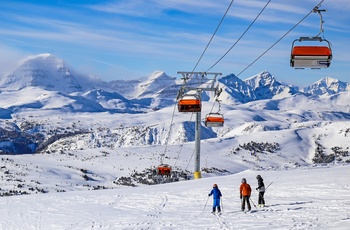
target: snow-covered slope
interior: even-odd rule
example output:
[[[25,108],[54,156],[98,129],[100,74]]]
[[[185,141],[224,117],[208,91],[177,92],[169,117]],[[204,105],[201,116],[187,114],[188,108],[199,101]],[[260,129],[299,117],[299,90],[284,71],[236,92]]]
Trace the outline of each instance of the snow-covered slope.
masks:
[[[208,178],[192,181],[185,181],[169,184],[150,186],[122,188],[110,190],[63,192],[25,196],[2,197],[0,213],[2,220],[0,224],[0,228],[4,230],[21,229],[69,229],[73,230],[90,229],[167,229],[172,230],[195,229],[288,229],[311,230],[322,229],[347,230],[350,224],[350,183],[348,178],[349,166],[343,166],[318,167],[289,170],[278,170],[260,171],[246,170],[234,175]],[[251,213],[240,212],[241,201],[239,197],[239,183],[244,176],[253,189],[250,202],[252,207]],[[210,191],[214,183],[218,184],[222,194],[221,205],[222,215],[218,216],[211,214],[213,199],[207,195]],[[258,207],[258,194],[255,190],[257,183],[255,178],[258,173],[263,177],[266,186],[270,185],[265,193],[266,207]],[[74,172],[74,167],[80,166],[72,164],[71,172],[65,174],[53,167],[47,167],[58,176],[62,175],[74,183],[80,175]],[[47,180],[48,184],[61,183],[56,180]],[[116,169],[106,167],[105,172]]]
[[[171,164],[176,158],[180,170],[186,171],[191,160],[186,158],[180,159],[176,157],[185,147],[187,156],[193,155],[195,128],[194,116],[190,113],[179,113],[176,107],[175,98],[180,86],[177,80],[160,71],[154,73],[142,80],[135,81],[129,85],[125,81],[109,85],[107,89],[92,89],[80,91],[83,87],[74,92],[66,91],[59,91],[60,87],[68,87],[74,78],[61,61],[50,55],[46,54],[30,58],[17,70],[11,75],[16,80],[10,83],[8,76],[2,77],[3,88],[0,94],[0,150],[5,154],[24,154],[41,153],[50,157],[56,154],[71,155],[79,159],[75,154],[87,154],[92,148],[120,156],[129,156],[134,154],[132,148],[142,148],[142,156],[135,154],[135,159],[143,164],[137,167],[121,160],[124,169],[121,174],[113,174],[112,177],[129,176],[134,171],[141,171],[159,164],[161,154],[165,155]],[[233,173],[247,168],[262,169],[280,168],[310,165],[317,162],[349,162],[349,145],[347,140],[350,128],[349,91],[341,92],[322,96],[299,92],[295,88],[279,82],[269,72],[265,71],[245,80],[241,80],[232,74],[219,79],[219,86],[223,91],[220,96],[221,104],[220,111],[225,117],[224,127],[220,128],[205,127],[203,121],[201,125],[201,134],[203,157],[210,159],[214,152],[219,164],[213,163],[213,167],[219,168],[228,173]],[[203,96],[201,118],[211,112],[214,105],[214,94],[208,93]],[[45,74],[43,84],[33,85],[33,80],[38,77],[33,69]],[[245,161],[244,157],[254,151],[260,151],[259,158]],[[70,165],[61,164],[58,169],[65,174]],[[127,97],[120,93],[124,85],[129,92]],[[164,146],[172,145],[171,151],[163,153]],[[46,86],[61,81],[54,90]],[[205,85],[207,78],[199,76],[201,84]],[[84,85],[94,85],[87,80]],[[104,179],[93,183],[99,185]],[[120,91],[112,91],[115,86]],[[227,162],[224,166],[219,162]],[[102,177],[99,172],[96,177]],[[63,69],[67,70],[62,76]],[[28,71],[23,71],[28,66]]]
[[[303,92],[298,92],[296,88],[277,81],[269,72],[265,71],[245,80],[241,80],[232,74],[219,79],[219,88],[223,89],[220,98],[221,102],[220,111],[225,117],[224,127],[207,127],[201,122],[200,163],[203,179],[194,181],[181,181],[192,179],[195,142],[195,114],[177,112],[175,97],[182,83],[158,70],[144,79],[129,81],[114,81],[110,83],[90,79],[71,73],[62,61],[48,54],[29,58],[11,74],[0,78],[0,150],[2,154],[0,172],[0,194],[3,198],[0,229],[84,229],[91,228],[114,229],[140,229],[145,228],[190,229],[194,228],[213,229],[260,229],[264,228],[283,229],[317,229],[324,227],[331,229],[341,229],[349,224],[349,187],[347,173],[350,161],[350,114],[348,86],[333,79],[322,80]],[[245,176],[253,185],[256,174],[262,174],[267,182],[275,181],[267,193],[268,207],[251,214],[239,213],[238,187],[240,179]],[[218,183],[223,192],[223,215],[219,218],[209,213],[210,202],[206,205],[207,194],[213,183]],[[165,181],[156,174],[156,167],[161,163],[169,164],[181,176],[178,183],[153,186],[144,186]],[[202,118],[213,110],[215,94],[209,92],[202,95]],[[201,86],[205,86],[208,79],[204,76],[199,76]],[[12,196],[31,193],[31,196]],[[91,191],[107,189],[109,191]],[[254,202],[257,194],[253,193]]]

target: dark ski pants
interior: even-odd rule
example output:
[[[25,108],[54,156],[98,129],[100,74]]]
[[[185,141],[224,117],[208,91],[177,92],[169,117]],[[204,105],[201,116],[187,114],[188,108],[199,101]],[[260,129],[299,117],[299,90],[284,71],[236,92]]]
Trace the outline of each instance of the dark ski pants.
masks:
[[[259,192],[258,204],[261,205],[263,205],[261,204],[265,205],[264,194],[266,192]]]
[[[219,206],[215,206],[217,207],[213,207],[212,211],[213,213],[216,212],[216,208],[217,208],[217,212],[221,213],[219,212],[221,212],[221,207]]]
[[[245,203],[247,203],[248,210],[251,210],[251,207],[249,199],[250,199],[250,196],[243,196],[242,199],[242,208],[241,206],[243,212],[245,209]]]

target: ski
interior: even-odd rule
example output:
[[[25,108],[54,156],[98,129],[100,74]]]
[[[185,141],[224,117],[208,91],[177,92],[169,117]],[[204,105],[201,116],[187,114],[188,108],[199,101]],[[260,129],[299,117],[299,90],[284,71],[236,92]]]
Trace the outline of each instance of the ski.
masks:
[[[247,211],[249,210],[245,211],[241,210],[241,212],[248,213],[253,213],[258,212],[257,208],[256,210],[251,210]]]
[[[254,213],[259,211],[257,210],[252,210],[248,211],[242,211],[247,214],[248,213]]]

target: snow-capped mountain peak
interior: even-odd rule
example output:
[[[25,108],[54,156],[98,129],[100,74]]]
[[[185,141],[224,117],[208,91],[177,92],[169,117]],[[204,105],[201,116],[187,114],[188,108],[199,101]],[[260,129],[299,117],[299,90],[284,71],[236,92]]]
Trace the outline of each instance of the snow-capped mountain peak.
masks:
[[[18,68],[11,73],[0,78],[0,89],[9,90],[20,90],[27,87],[38,87],[45,90],[54,91],[58,91],[63,93],[82,92],[86,92],[90,90],[103,90],[107,92],[116,92],[128,100],[125,105],[130,103],[143,104],[141,108],[151,107],[152,110],[162,108],[173,104],[181,85],[180,81],[177,81],[175,77],[168,76],[164,71],[156,71],[145,77],[135,80],[117,80],[108,82],[92,80],[78,73],[73,73],[66,65],[64,61],[49,53],[45,53],[28,57],[22,61]],[[329,77],[324,78],[316,82],[312,85],[300,91],[297,87],[286,85],[288,84],[277,81],[273,75],[266,70],[249,78],[242,80],[233,74],[219,78],[220,88],[224,90],[219,99],[228,104],[245,103],[257,100],[268,99],[278,99],[285,98],[300,92],[315,95],[330,95],[349,90],[350,88],[349,84]],[[119,100],[118,96],[112,94],[117,97],[110,100],[108,107],[102,106],[106,109],[112,109],[111,104],[120,106],[120,103],[114,103]],[[210,80],[200,75],[198,78],[201,84],[205,84]],[[208,97],[203,97],[204,101],[210,100],[212,96],[208,94]]]
[[[175,84],[175,82],[176,78],[168,76],[165,72],[161,71],[156,71],[154,72],[148,76],[146,80],[141,82],[137,87],[137,96],[142,97],[146,95],[153,95],[160,91],[161,90],[171,85]]]
[[[324,77],[326,78],[323,78],[311,85],[302,89],[302,93],[303,92],[315,95],[330,95],[342,92],[347,91],[350,89],[350,87],[349,83],[343,82],[333,78],[329,77]]]
[[[267,86],[272,85],[276,83],[279,85],[282,83],[276,82],[276,81],[273,75],[267,71],[264,71],[252,77],[245,80],[244,81],[246,84],[250,86],[254,89],[264,86]]]
[[[5,76],[0,79],[0,88],[5,88],[9,90],[19,90],[24,88],[28,86],[33,86],[38,87],[49,90],[56,91],[66,92],[67,93],[81,91],[81,86],[77,80],[65,64],[63,60],[57,58],[51,54],[46,53],[33,56],[30,56],[23,60],[17,69],[16,69],[11,73]]]
[[[49,59],[53,60],[58,66],[63,66],[63,60],[56,58],[55,57],[55,56],[49,53],[44,53],[42,54],[32,55],[25,58],[20,62],[20,65],[22,65],[26,63],[27,62],[35,62],[39,63]]]

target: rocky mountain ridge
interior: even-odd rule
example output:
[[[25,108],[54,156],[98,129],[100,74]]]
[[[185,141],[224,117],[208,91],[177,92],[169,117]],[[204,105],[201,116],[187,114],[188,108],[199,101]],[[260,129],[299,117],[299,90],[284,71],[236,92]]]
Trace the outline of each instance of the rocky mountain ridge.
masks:
[[[74,73],[63,62],[49,53],[28,58],[12,73],[1,78],[0,83],[0,151],[5,154],[32,153],[43,151],[77,150],[83,148],[147,146],[186,143],[194,140],[194,122],[190,115],[176,113],[175,109],[177,92],[182,85],[181,81],[167,75],[160,70],[143,79],[127,81],[123,80],[104,82]],[[349,84],[330,78],[323,79],[300,91],[295,87],[279,82],[267,70],[244,81],[232,74],[217,79],[219,86],[223,91],[220,96],[221,112],[225,117],[225,125],[221,129],[202,126],[202,140],[245,135],[273,130],[294,132],[301,127],[308,129],[326,125],[330,122],[347,122],[350,118],[349,106],[347,102],[350,96]],[[203,117],[213,105],[213,95],[203,92]],[[295,124],[301,125],[296,129]]]
[[[5,90],[20,90],[26,87],[39,87],[46,90],[53,91],[59,91],[63,93],[82,92],[86,92],[92,90],[103,90],[109,92],[116,92],[128,99],[152,98],[157,97],[162,99],[171,97],[175,98],[182,82],[175,77],[171,77],[162,71],[156,71],[146,77],[130,80],[116,80],[108,82],[91,78],[78,73],[73,73],[67,66],[64,61],[50,54],[41,54],[29,57],[23,61],[21,65],[11,73],[0,78],[0,89]],[[271,99],[282,92],[286,92],[291,95],[298,93],[303,93],[320,96],[325,95],[331,95],[350,90],[350,84],[330,77],[323,78],[311,85],[299,90],[295,87],[279,82],[269,71],[264,71],[243,81],[233,74],[229,74],[218,79],[227,93],[241,103],[245,103],[251,101],[265,99]]]

